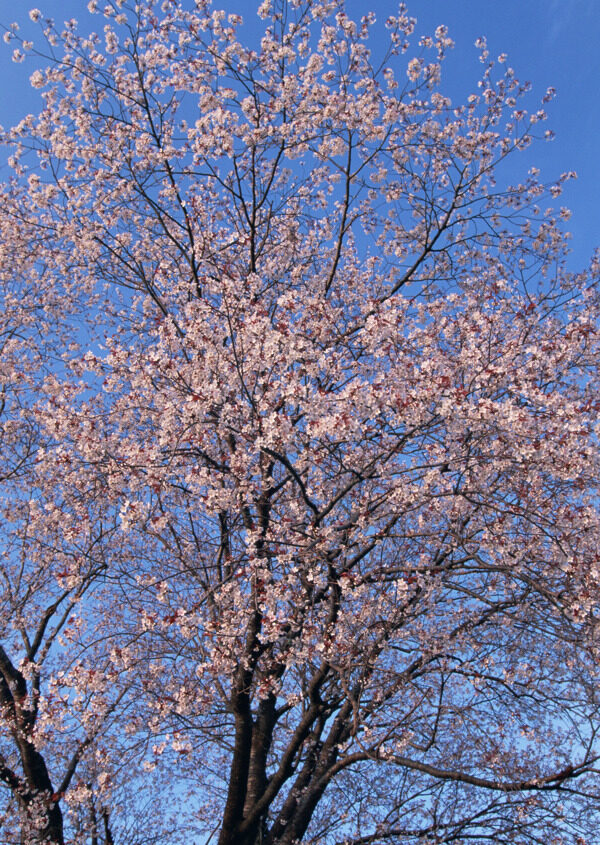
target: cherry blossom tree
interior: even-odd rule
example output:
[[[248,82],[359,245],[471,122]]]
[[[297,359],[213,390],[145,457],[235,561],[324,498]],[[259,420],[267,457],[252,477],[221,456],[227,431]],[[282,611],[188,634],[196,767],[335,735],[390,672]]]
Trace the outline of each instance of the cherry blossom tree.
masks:
[[[2,465],[0,503],[2,518],[2,565],[0,571],[0,781],[11,793],[0,813],[4,841],[36,841],[50,835],[50,841],[62,840],[63,820],[58,797],[76,794],[76,771],[85,754],[108,725],[128,689],[125,675],[117,683],[114,669],[98,642],[104,624],[89,596],[108,568],[107,541],[115,551],[119,543],[114,523],[102,502],[102,480],[72,486],[57,466],[67,467],[70,459],[41,425],[36,405],[45,383],[77,347],[70,339],[78,304],[60,285],[57,276],[44,272],[35,259],[40,234],[12,216],[17,189],[14,184],[1,200],[11,238],[3,237],[0,279],[3,306],[0,333],[2,346],[0,442]],[[47,449],[53,454],[50,463],[46,460]]]
[[[598,826],[598,592],[600,576],[598,492],[598,261],[579,274],[568,270],[567,209],[553,210],[569,172],[548,185],[523,161],[545,118],[502,55],[495,61],[480,40],[481,80],[463,105],[443,95],[442,63],[452,42],[444,26],[414,44],[414,21],[403,6],[387,20],[387,53],[368,46],[375,16],[352,21],[340,0],[266,0],[259,9],[264,35],[242,39],[242,20],[204,2],[90,2],[100,32],[83,37],[72,20],[59,29],[34,8],[47,60],[30,78],[45,100],[42,110],[6,133],[14,175],[2,192],[3,368],[3,541],[0,778],[11,801],[3,825],[22,842],[118,842],[137,813],[139,841],[151,841],[157,828],[138,809],[151,797],[155,815],[167,819],[167,802],[200,836],[223,845],[471,843],[591,843]],[[26,51],[15,26],[7,34],[19,61]]]

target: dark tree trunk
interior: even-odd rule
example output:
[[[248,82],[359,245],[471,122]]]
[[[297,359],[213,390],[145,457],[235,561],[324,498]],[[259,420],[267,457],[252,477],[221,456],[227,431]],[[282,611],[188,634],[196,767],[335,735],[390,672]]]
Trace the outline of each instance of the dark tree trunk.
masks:
[[[9,786],[19,802],[23,820],[22,843],[37,842],[47,845],[64,845],[63,817],[44,758],[37,750],[32,739],[36,716],[36,708],[28,704],[26,677],[14,666],[4,648],[0,645],[0,705],[9,724],[15,745],[19,753],[23,773],[22,777],[4,765],[0,765],[0,778]],[[43,818],[45,825],[39,824]]]

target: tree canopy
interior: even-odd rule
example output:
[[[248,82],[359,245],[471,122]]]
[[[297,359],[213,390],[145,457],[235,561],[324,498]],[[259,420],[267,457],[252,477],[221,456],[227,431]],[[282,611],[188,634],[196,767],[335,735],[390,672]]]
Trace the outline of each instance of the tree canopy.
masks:
[[[223,845],[409,845],[413,843],[591,845],[600,822],[598,667],[599,511],[598,260],[578,274],[568,268],[567,210],[554,208],[569,173],[546,185],[534,166],[517,177],[520,152],[545,133],[543,103],[531,110],[527,86],[479,41],[482,76],[462,105],[445,96],[441,71],[452,42],[445,26],[414,43],[414,21],[403,5],[387,22],[387,46],[369,46],[374,15],[351,21],[341,0],[265,0],[262,38],[242,41],[240,16],[214,10],[208,2],[92,2],[99,32],[84,36],[71,21],[61,30],[34,8],[44,63],[30,78],[44,98],[43,109],[4,134],[14,175],[0,188],[0,514],[0,828],[4,842],[106,845],[213,841]],[[25,49],[12,29],[17,60]]]

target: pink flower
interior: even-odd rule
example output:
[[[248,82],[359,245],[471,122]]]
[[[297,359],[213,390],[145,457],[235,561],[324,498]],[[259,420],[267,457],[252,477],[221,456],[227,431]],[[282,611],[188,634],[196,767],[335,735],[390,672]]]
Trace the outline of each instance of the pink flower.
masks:
[[[407,75],[411,81],[415,81],[419,78],[421,71],[421,63],[417,58],[413,58],[408,65],[407,71]]]

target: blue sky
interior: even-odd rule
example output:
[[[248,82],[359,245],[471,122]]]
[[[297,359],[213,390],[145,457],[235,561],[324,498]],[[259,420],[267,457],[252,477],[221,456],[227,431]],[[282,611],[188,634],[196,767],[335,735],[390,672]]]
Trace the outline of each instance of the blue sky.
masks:
[[[530,156],[542,170],[542,177],[550,179],[567,170],[575,170],[580,178],[569,184],[561,201],[574,211],[568,226],[573,235],[574,266],[583,266],[600,241],[600,0],[408,0],[408,12],[418,18],[418,33],[429,32],[442,22],[448,26],[456,45],[446,65],[444,86],[456,102],[474,88],[480,69],[474,42],[478,36],[486,35],[492,56],[505,52],[519,79],[531,81],[537,100],[551,84],[557,89],[557,98],[548,109],[550,119],[547,125],[555,131],[556,139],[550,144],[539,143]],[[11,48],[0,42],[0,67],[3,83],[0,87],[0,124],[8,126],[27,113],[38,109],[39,100],[27,80],[37,65],[34,56],[19,66],[11,62]],[[98,18],[90,19],[86,11],[87,0],[0,0],[0,22],[23,21],[23,35],[37,32],[28,20],[28,10],[35,5],[57,21],[76,16],[83,28],[98,29],[103,25]],[[382,21],[395,12],[397,4],[388,0],[348,0],[348,10],[354,18],[371,8]],[[215,0],[215,5],[242,14],[248,22],[255,17],[256,0]]]

